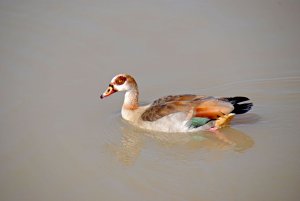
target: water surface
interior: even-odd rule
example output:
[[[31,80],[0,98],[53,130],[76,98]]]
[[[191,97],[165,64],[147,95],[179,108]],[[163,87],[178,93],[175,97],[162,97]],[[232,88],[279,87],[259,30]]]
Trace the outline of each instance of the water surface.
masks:
[[[211,201],[226,200],[248,201],[252,200],[295,201],[300,200],[300,145],[299,121],[300,113],[300,3],[293,1],[238,1],[234,0],[206,1],[69,1],[14,1],[2,0],[0,6],[0,200],[10,201],[23,200],[124,200],[179,200]],[[242,95],[251,98],[254,104],[252,111],[235,119],[231,127],[222,129],[217,136],[206,132],[190,134],[167,134],[142,131],[133,127],[122,120],[119,114],[124,95],[120,93],[101,101],[99,96],[114,75],[123,72],[133,74],[138,80],[142,103],[149,103],[158,97],[171,94],[192,93],[220,96]]]

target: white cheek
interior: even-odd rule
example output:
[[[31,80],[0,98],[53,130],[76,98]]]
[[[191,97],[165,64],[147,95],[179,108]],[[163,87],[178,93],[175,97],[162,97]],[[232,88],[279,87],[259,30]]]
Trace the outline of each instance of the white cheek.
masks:
[[[123,84],[124,85],[114,85],[114,88],[119,91],[127,91],[128,90],[128,86]]]

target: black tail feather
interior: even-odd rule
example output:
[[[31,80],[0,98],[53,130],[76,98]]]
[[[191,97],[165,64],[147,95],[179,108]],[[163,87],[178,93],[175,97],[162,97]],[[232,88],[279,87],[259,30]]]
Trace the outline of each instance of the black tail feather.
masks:
[[[236,96],[238,97],[227,97],[221,98],[221,100],[229,102],[234,105],[234,110],[231,112],[237,114],[242,114],[247,112],[252,109],[253,103],[246,103],[238,104],[245,101],[247,101],[250,99],[246,97]]]
[[[231,112],[237,114],[242,114],[248,112],[250,109],[251,111],[251,109],[253,105],[253,103],[246,103],[242,104],[234,104],[234,110]]]
[[[234,104],[232,105],[242,102],[250,100],[248,99],[250,98],[239,96],[235,97],[225,97],[220,99],[231,103]]]

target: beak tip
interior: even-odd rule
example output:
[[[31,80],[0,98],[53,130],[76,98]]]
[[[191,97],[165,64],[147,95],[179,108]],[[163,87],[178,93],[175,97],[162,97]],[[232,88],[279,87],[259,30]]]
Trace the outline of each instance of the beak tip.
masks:
[[[101,93],[100,98],[101,99],[105,98],[104,97]]]

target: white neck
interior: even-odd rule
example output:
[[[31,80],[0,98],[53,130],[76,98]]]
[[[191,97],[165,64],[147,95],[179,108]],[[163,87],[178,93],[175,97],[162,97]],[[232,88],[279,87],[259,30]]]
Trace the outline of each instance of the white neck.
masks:
[[[130,121],[134,122],[137,117],[137,112],[136,112],[139,107],[138,100],[138,91],[137,89],[134,89],[127,91],[125,94],[124,102],[122,108],[122,117],[127,120]]]
[[[124,109],[134,110],[138,108],[139,106],[138,97],[139,93],[137,88],[133,88],[135,89],[128,90],[125,94],[123,106]]]

